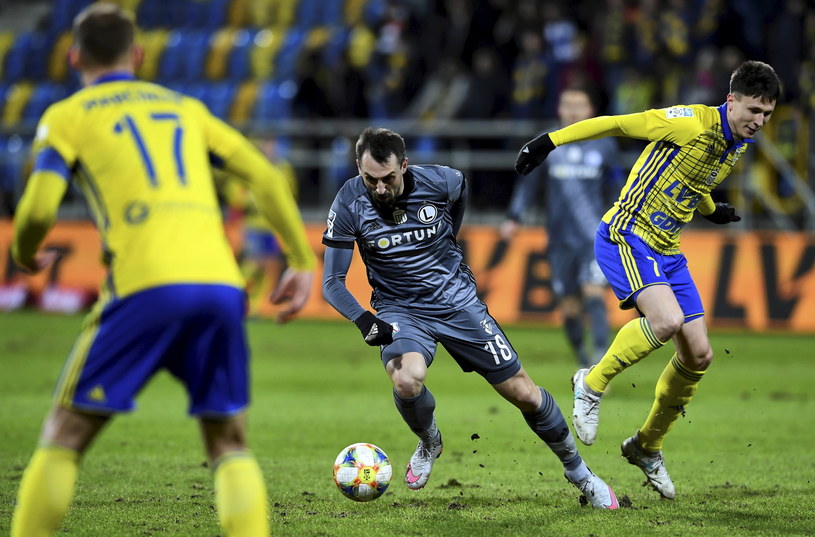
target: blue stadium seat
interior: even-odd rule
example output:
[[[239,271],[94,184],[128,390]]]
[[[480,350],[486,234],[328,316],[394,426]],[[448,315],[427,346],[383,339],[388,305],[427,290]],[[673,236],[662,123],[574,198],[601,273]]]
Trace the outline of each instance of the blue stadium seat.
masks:
[[[168,26],[167,18],[163,16],[165,12],[163,8],[164,0],[142,0],[139,5],[136,12],[136,19],[139,26],[143,29],[154,29]]]
[[[55,0],[52,6],[50,27],[51,31],[56,34],[62,32],[71,28],[75,16],[83,9],[92,3],[93,0]]]
[[[203,29],[214,30],[226,26],[228,9],[231,0],[211,0],[206,3],[206,7],[200,25]]]
[[[226,120],[228,115],[237,90],[237,84],[233,82],[217,82],[215,83],[209,83],[205,85],[204,102],[213,114],[217,117]]]
[[[306,37],[306,32],[300,29],[292,28],[286,35],[286,37],[277,55],[275,62],[274,76],[279,79],[292,78],[296,76],[296,70],[298,58]]]
[[[205,64],[210,47],[211,32],[197,29],[195,30],[181,30],[181,38],[178,44],[176,52],[180,56],[179,60],[179,78],[188,81],[195,81],[203,79]]]
[[[179,80],[183,78],[181,75],[181,67],[183,55],[187,52],[181,46],[183,38],[181,30],[174,30],[169,33],[166,45],[159,61],[158,74],[158,78],[166,83],[173,80]]]
[[[316,25],[335,26],[339,26],[344,25],[344,16],[345,2],[324,2],[321,3],[319,12],[320,16]]]
[[[237,32],[234,39],[233,47],[229,54],[227,62],[227,77],[232,80],[240,81],[249,78],[251,73],[250,58],[250,54],[254,44],[254,38],[258,31],[243,29]]]
[[[292,104],[296,91],[296,84],[292,79],[279,81],[275,80],[262,83],[255,106],[253,117],[258,120],[265,121],[273,121],[277,120],[290,119],[292,114]]]
[[[337,4],[342,10],[343,2],[325,2],[322,0],[299,0],[296,14],[294,22],[294,26],[300,29],[310,29],[315,27],[321,25],[323,11],[330,9],[328,5]]]
[[[33,38],[33,33],[29,32],[21,32],[16,37],[13,44],[6,54],[4,62],[3,77],[6,82],[15,82],[25,78],[27,69],[26,62],[28,51],[30,47],[29,43]]]
[[[56,83],[48,82],[44,82],[37,85],[24,109],[22,116],[22,120],[23,124],[33,126],[38,122],[47,107],[68,95],[66,86]]]
[[[48,73],[48,69],[51,53],[54,47],[55,39],[53,36],[42,32],[36,32],[31,35],[26,56],[26,77],[33,80],[46,80]]]
[[[43,80],[47,78],[49,61],[55,40],[54,36],[41,32],[21,32],[16,37],[14,42],[5,57],[3,74],[6,81],[18,81],[22,79],[37,80]]]

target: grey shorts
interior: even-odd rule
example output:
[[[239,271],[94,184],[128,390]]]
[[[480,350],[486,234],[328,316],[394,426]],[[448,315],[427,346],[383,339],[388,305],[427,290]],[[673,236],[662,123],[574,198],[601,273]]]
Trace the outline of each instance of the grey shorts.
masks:
[[[506,381],[517,373],[521,367],[517,354],[499,325],[489,313],[485,304],[479,300],[461,310],[435,314],[394,306],[384,306],[376,315],[394,326],[393,343],[381,347],[381,357],[383,364],[408,352],[417,352],[423,355],[427,366],[431,365],[435,355],[436,345],[440,343],[450,354],[464,372],[475,371],[493,385]]]
[[[557,297],[572,296],[580,296],[582,285],[591,284],[603,286],[608,284],[595,258],[593,244],[589,244],[585,249],[550,248],[547,255],[551,270],[552,291]]]

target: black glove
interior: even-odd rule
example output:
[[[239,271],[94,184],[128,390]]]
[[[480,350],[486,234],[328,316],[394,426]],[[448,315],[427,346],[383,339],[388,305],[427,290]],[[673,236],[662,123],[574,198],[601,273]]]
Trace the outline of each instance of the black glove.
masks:
[[[708,220],[718,225],[727,224],[733,222],[737,222],[741,220],[741,217],[737,215],[733,206],[728,203],[718,202],[715,205],[715,209],[713,213],[706,215],[702,215]]]
[[[548,133],[544,133],[526,143],[519,153],[516,159],[515,166],[516,172],[522,175],[527,175],[544,161],[548,155],[555,147]]]
[[[386,345],[392,343],[393,339],[393,327],[388,323],[380,319],[370,312],[366,311],[360,316],[354,322],[361,332],[367,344],[373,346]]]

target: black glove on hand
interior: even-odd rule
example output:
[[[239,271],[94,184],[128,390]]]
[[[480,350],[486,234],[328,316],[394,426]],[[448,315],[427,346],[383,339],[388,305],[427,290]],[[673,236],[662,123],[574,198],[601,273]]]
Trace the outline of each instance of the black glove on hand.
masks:
[[[741,217],[737,215],[733,206],[728,203],[718,202],[715,205],[715,209],[713,213],[706,215],[702,215],[708,220],[718,225],[727,224],[733,222],[737,222],[741,220]]]
[[[516,158],[515,167],[516,172],[522,175],[527,175],[543,162],[555,147],[548,133],[544,133],[525,144]]]
[[[361,332],[367,344],[373,346],[386,345],[392,343],[393,339],[393,327],[388,323],[380,319],[370,312],[366,311],[360,316],[354,322]]]

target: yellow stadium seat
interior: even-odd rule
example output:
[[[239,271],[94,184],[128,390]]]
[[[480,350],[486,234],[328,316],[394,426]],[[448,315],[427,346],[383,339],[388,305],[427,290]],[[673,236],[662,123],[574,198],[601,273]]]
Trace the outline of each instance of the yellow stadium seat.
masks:
[[[11,128],[17,125],[20,121],[26,105],[30,99],[34,89],[34,85],[29,82],[22,82],[14,85],[8,91],[5,106],[2,112],[2,126]]]
[[[5,62],[5,57],[8,51],[12,46],[14,42],[15,38],[14,32],[10,31],[2,31],[0,34],[0,79],[2,79],[4,75],[3,70],[3,66]]]
[[[270,78],[274,72],[274,61],[277,54],[286,37],[286,33],[282,28],[266,28],[260,31],[255,37],[255,45],[250,54],[250,63],[252,76],[257,79],[263,79]]]
[[[231,124],[239,126],[246,124],[251,118],[253,109],[258,96],[259,85],[257,81],[247,81],[240,86],[231,107],[228,119]]]
[[[160,59],[166,45],[169,33],[166,29],[140,32],[137,41],[144,47],[144,61],[137,71],[138,77],[144,80],[155,80],[158,70]]]
[[[72,32],[66,31],[58,38],[53,47],[48,68],[49,78],[55,81],[64,81],[68,78],[69,67],[68,54],[73,42]]]
[[[345,7],[345,21],[348,26],[353,26],[361,22],[362,18],[363,10],[368,0],[346,0]]]
[[[233,46],[236,30],[232,28],[224,28],[216,32],[212,38],[209,55],[205,68],[205,75],[210,80],[219,80],[223,79],[226,71],[226,65]]]

